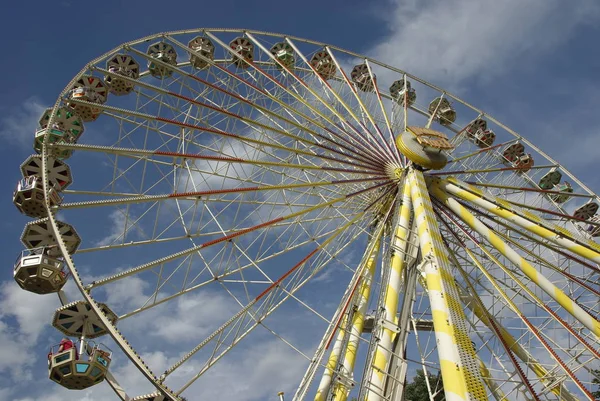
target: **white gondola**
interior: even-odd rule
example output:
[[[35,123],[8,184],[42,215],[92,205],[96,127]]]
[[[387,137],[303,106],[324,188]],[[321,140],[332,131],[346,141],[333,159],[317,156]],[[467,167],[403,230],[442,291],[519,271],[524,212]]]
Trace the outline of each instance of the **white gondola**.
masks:
[[[249,66],[248,62],[252,62],[254,59],[254,45],[247,38],[243,37],[238,37],[230,42],[229,46],[236,54],[232,58],[231,63],[240,68],[246,68]]]
[[[44,218],[30,222],[25,227],[21,237],[22,243],[29,249],[41,247],[48,247],[48,254],[52,256],[63,256],[58,248],[53,245],[57,244],[54,233],[48,219]],[[57,225],[61,236],[70,255],[74,253],[81,243],[81,239],[73,227],[69,224],[57,220]]]
[[[38,294],[45,294],[59,292],[67,281],[67,275],[64,268],[64,261],[59,257],[49,255],[49,248],[36,248],[22,251],[15,264],[14,269],[14,278],[18,285],[25,290]]]
[[[49,378],[53,381],[68,389],[77,390],[86,389],[105,380],[112,358],[112,352],[106,347],[102,345],[97,345],[85,347],[87,352],[80,354],[77,348],[77,342],[73,342],[73,347],[61,351],[59,345],[53,346],[48,354],[49,374]]]
[[[147,53],[153,60],[148,61],[148,70],[152,76],[158,79],[163,79],[171,76],[174,71],[170,68],[154,61],[155,60],[174,66],[177,66],[177,54],[173,46],[165,42],[161,41],[162,42],[157,42],[149,46]]]
[[[102,112],[102,109],[91,105],[77,103],[76,101],[84,101],[101,105],[106,102],[108,95],[108,89],[103,80],[97,77],[89,75],[85,75],[78,79],[71,90],[70,95],[69,94],[71,101],[69,105],[81,119],[85,122],[95,121]]]
[[[553,190],[561,192],[561,194],[555,194],[551,195],[551,199],[555,202],[560,204],[565,202],[571,197],[567,194],[569,194],[573,192],[573,190],[569,182],[566,181],[554,187]]]
[[[132,56],[125,54],[117,54],[107,61],[106,67],[109,72],[125,77],[133,79],[139,79],[139,65]],[[116,95],[126,95],[132,92],[134,88],[134,84],[131,82],[114,75],[106,75],[104,79],[107,86],[110,92]]]
[[[320,77],[325,80],[329,80],[335,77],[336,72],[337,68],[334,62],[329,53],[325,50],[321,50],[314,54],[310,61],[311,66],[312,66]]]
[[[271,54],[284,66],[287,68],[293,68],[295,62],[295,58],[293,49],[288,43],[284,42],[279,42],[274,45],[270,50]],[[276,63],[277,68],[281,69],[280,65]]]
[[[351,79],[358,89],[364,92],[369,92],[373,91],[376,84],[376,77],[374,73],[372,80],[367,64],[360,64],[353,67],[351,74]]]
[[[30,217],[39,218],[47,217],[47,211],[44,200],[43,179],[39,176],[31,176],[23,178],[19,181],[13,194],[13,203],[20,212]],[[57,206],[62,202],[62,198],[54,187],[49,187],[48,196],[50,206]]]
[[[204,69],[208,67],[209,63],[204,59],[214,60],[214,53],[215,47],[213,43],[209,39],[205,37],[197,36],[188,43],[188,47],[193,51],[200,54],[203,57],[199,57],[195,55],[190,55],[190,62],[193,67],[197,69]]]
[[[83,335],[87,338],[96,338],[106,334],[106,327],[96,315],[91,311],[91,307],[86,301],[80,300],[68,304],[61,307],[56,310],[53,318],[52,325],[67,336],[72,337],[79,337]],[[118,319],[116,315],[105,303],[99,303],[100,309],[110,322],[114,325]]]
[[[415,102],[417,97],[415,89],[411,87],[410,81],[406,81],[406,86],[404,79],[400,80],[395,80],[389,89],[391,94],[392,98],[396,100],[400,105],[404,106],[405,98],[407,103],[407,106],[411,106]]]
[[[442,97],[438,97],[431,102],[428,109],[430,115],[433,115],[434,120],[438,121],[442,126],[448,126],[452,124],[456,119],[456,112],[451,105],[447,98]]]

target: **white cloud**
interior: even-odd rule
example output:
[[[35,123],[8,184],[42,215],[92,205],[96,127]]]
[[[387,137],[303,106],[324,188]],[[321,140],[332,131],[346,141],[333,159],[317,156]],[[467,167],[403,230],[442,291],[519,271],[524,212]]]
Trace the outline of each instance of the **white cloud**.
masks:
[[[4,110],[4,118],[0,119],[0,137],[10,143],[26,148],[31,148],[33,145],[34,135],[37,128],[40,117],[46,108],[36,96],[27,99],[20,105],[10,110]]]
[[[398,67],[433,82],[456,85],[467,79],[485,79],[506,73],[511,69],[529,62],[535,57],[541,55],[566,42],[581,25],[596,20],[600,14],[600,3],[590,0],[578,2],[576,8],[560,1],[480,0],[432,0],[428,1],[396,0],[387,5],[388,11],[379,13],[384,17],[390,32],[370,53],[374,58]]]
[[[37,295],[23,290],[13,282],[5,282],[0,288],[0,294],[2,298],[2,302],[0,302],[0,313],[5,317],[14,316],[18,324],[18,329],[20,334],[26,336],[28,341],[36,341],[43,330],[51,321],[54,312],[60,305],[57,297],[49,295],[50,296]]]

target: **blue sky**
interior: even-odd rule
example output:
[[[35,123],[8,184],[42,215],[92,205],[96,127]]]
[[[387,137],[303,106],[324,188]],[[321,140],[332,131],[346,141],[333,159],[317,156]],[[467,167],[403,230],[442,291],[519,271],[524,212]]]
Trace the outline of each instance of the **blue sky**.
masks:
[[[48,345],[61,336],[48,326],[55,306],[20,291],[12,279],[12,264],[22,246],[19,240],[23,226],[30,219],[20,215],[11,203],[11,195],[19,175],[19,164],[32,153],[31,138],[40,112],[53,102],[65,85],[87,62],[123,42],[161,31],[203,27],[240,27],[282,33],[317,40],[371,56],[410,72],[451,91],[494,116],[536,144],[595,190],[600,190],[600,178],[596,172],[600,139],[598,119],[600,58],[596,49],[600,33],[600,5],[593,0],[574,2],[569,6],[559,0],[505,1],[435,0],[419,1],[307,1],[296,3],[276,1],[246,2],[221,0],[217,2],[176,1],[97,1],[49,1],[12,2],[3,12],[4,21],[0,28],[5,56],[0,66],[3,88],[0,94],[0,136],[4,141],[0,156],[7,173],[2,207],[1,238],[4,272],[0,276],[0,370],[0,399],[33,400],[83,399],[93,401],[102,393],[66,394],[45,378],[43,369]],[[264,375],[248,381],[248,386],[265,382],[272,373],[265,369]],[[298,370],[283,376],[282,381],[294,381],[292,373],[301,374]],[[157,360],[166,356],[148,351]],[[33,380],[36,386],[24,386]]]

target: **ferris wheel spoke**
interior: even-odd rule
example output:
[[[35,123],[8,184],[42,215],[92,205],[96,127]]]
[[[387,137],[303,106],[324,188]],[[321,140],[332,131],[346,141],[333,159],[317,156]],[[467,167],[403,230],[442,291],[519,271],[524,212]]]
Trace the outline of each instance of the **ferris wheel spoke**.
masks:
[[[166,370],[160,380],[163,380],[172,373],[186,361],[196,354],[209,344],[214,344],[215,349],[210,352],[210,356],[200,371],[177,392],[179,394],[188,387],[245,337],[267,317],[291,297],[287,293],[294,294],[319,272],[323,269],[324,265],[312,266],[310,260],[349,227],[360,219],[363,215],[359,215],[339,228],[323,243],[310,252],[283,275],[276,280],[231,318],[188,353],[179,361]],[[236,335],[231,337],[226,332],[236,330]],[[253,319],[247,319],[254,308],[255,314]],[[221,343],[220,338],[228,339],[227,344]],[[286,292],[280,289],[288,287]],[[242,326],[246,320],[246,326]],[[334,259],[330,257],[329,261]]]
[[[525,348],[520,343],[515,337],[494,318],[477,293],[475,287],[471,284],[467,274],[462,267],[462,264],[457,261],[454,252],[449,249],[450,258],[453,263],[464,279],[467,288],[463,288],[458,286],[463,304],[476,315],[476,316],[499,340],[504,352],[508,356],[529,393],[536,399],[539,399],[537,394],[525,373],[521,368],[515,357],[516,356],[532,370],[537,376],[539,380],[547,384],[552,384],[554,381],[549,371]],[[562,395],[566,400],[573,401],[577,400],[562,384],[551,389],[552,392],[558,395]],[[472,259],[478,266],[482,264],[475,258]],[[467,253],[471,252],[467,249]]]
[[[246,85],[266,97],[272,102],[278,105],[294,115],[298,115],[315,126],[329,133],[333,137],[329,138],[312,130],[309,130],[301,124],[288,119],[280,114],[275,113],[269,109],[252,102],[232,92],[221,88],[201,78],[187,74],[190,78],[223,92],[229,96],[238,100],[249,104],[259,110],[309,133],[315,137],[323,139],[335,145],[350,151],[357,155],[361,155],[361,149],[364,158],[364,144],[360,143],[358,147],[344,137],[325,127],[296,108],[290,108],[289,105],[272,95],[266,91],[247,81],[244,78],[234,74],[198,53],[193,55],[204,59],[214,67],[228,76]],[[326,118],[308,104],[301,98],[297,96],[295,98],[306,107],[322,117],[331,124],[344,131],[341,127],[337,126],[334,122]],[[379,164],[379,157],[371,153],[367,146],[366,150],[369,155],[367,158]],[[169,38],[175,44],[189,52],[188,48],[173,38]],[[331,138],[340,139],[347,143],[350,147],[343,145]],[[178,72],[185,74],[182,70]],[[231,52],[235,58],[235,53]],[[139,52],[144,57],[143,53]],[[174,68],[170,65],[169,68]]]
[[[518,233],[520,237],[528,240],[532,244],[537,244],[542,246],[548,250],[554,253],[572,261],[593,271],[593,272],[600,273],[600,268],[596,265],[591,263],[584,259],[581,259],[554,246],[548,241],[542,241],[520,226],[511,225],[503,221],[481,211],[468,204],[464,201],[458,200],[461,205],[472,212],[486,219],[492,223],[503,227],[507,229]],[[580,277],[580,280],[585,281],[587,280]],[[490,224],[487,225],[489,228]]]
[[[447,218],[482,251],[484,255],[488,258],[498,267],[508,275],[529,298],[528,301],[533,304],[546,311],[551,318],[556,321],[581,344],[592,354],[597,358],[600,357],[600,353],[578,333],[578,328],[573,327],[557,314],[558,313],[554,310],[531,290],[527,284],[522,282],[518,277],[499,260],[485,247],[478,241],[463,227],[459,224],[455,216],[450,215],[446,210],[439,211]],[[479,260],[478,261],[469,249],[460,239],[456,233],[450,229],[452,234],[472,260],[488,278],[489,274],[485,269]],[[501,236],[500,232],[495,234]]]
[[[386,149],[382,149],[390,159],[395,160],[399,163],[401,163],[398,150],[394,151],[377,124],[374,120],[368,108],[364,104],[357,92],[356,88],[352,84],[344,71],[341,67],[337,59],[329,46],[326,46],[326,50],[341,74],[349,90],[351,91],[360,107],[365,114],[375,130],[379,138],[383,143]],[[348,113],[353,116],[357,123],[362,127],[365,132],[371,132],[365,125],[345,103],[344,105],[347,109]],[[381,147],[381,142],[373,135],[370,137]],[[376,87],[377,85],[370,71],[370,78],[373,86]]]
[[[448,160],[448,164],[452,164],[454,163],[461,162],[466,159],[472,158],[473,157],[477,157],[492,151],[512,144],[517,142],[517,139],[513,139],[508,141],[487,147],[480,149],[474,152],[459,156]]]
[[[542,194],[555,195],[562,195],[565,193],[561,191],[551,190],[547,190],[539,188],[525,187],[519,187],[511,186],[500,184],[487,183],[474,181],[463,181],[467,184],[474,186],[486,188],[497,188],[510,190],[518,192],[518,191],[533,192]],[[584,193],[580,193],[568,192],[569,196],[588,198],[593,199],[597,196],[590,194]]]
[[[119,273],[115,275],[98,280],[91,285],[91,287],[96,287],[143,271],[159,265],[163,263],[183,257],[209,247],[264,228],[285,220],[290,220],[319,209],[325,208],[353,197],[368,191],[372,191],[385,185],[389,185],[392,181],[388,181],[353,193],[318,204],[284,216],[278,217],[263,223],[258,224],[254,226],[236,231],[232,233],[195,246],[186,250],[175,253]]]
[[[334,126],[343,130],[343,128],[324,115],[320,110],[310,105],[310,103],[297,94],[288,90],[270,75],[255,64],[256,63],[248,62],[255,70],[274,84],[286,92],[300,102],[315,114],[319,116]],[[326,108],[342,121],[345,120],[334,108],[321,98],[318,94],[291,71],[288,69],[289,74],[297,80],[302,86],[305,89]],[[226,47],[228,52],[234,57],[238,57],[235,51],[229,48],[222,42],[212,34],[208,33],[211,38],[219,43],[224,47]],[[347,112],[356,119],[357,122],[361,122],[349,108],[346,108]],[[255,40],[255,42],[261,49],[265,50],[261,43]],[[360,133],[350,125],[353,131],[360,135]],[[269,57],[273,57],[268,51],[264,51]],[[365,128],[365,132],[370,133]],[[252,36],[247,36],[252,39]],[[290,40],[293,49],[294,47]],[[296,52],[301,55],[299,51]],[[380,156],[384,157],[382,153]]]
[[[333,123],[332,124],[347,133],[359,146],[369,149],[368,143],[375,143],[378,145],[376,150],[377,157],[385,159],[385,152],[379,143],[374,137],[369,130],[362,126],[368,136],[367,139],[353,126],[349,123],[349,121],[330,105],[328,101],[324,99],[313,90],[311,93],[318,101],[330,110],[336,117],[340,119],[341,123],[350,126],[352,130],[357,136],[343,129],[339,124]],[[360,120],[349,106],[344,102],[342,98],[332,87],[316,70],[314,66],[310,63],[306,57],[296,46],[290,38],[285,38],[286,41],[300,57],[306,65],[315,75],[321,83],[328,91],[347,112],[352,116],[354,120],[360,124]],[[290,73],[295,76],[291,71]]]
[[[180,127],[210,133],[235,140],[238,140],[243,143],[248,143],[271,148],[277,149],[288,152],[290,154],[303,154],[307,156],[332,160],[344,164],[357,165],[352,162],[346,162],[340,159],[318,154],[313,152],[304,151],[297,148],[292,148],[271,142],[267,142],[240,135],[227,132],[220,130],[198,125],[190,124],[157,116],[145,115],[141,113],[120,109],[110,106],[100,106],[105,110],[109,110],[113,112],[119,112],[125,114],[135,114],[136,117],[152,120],[159,121]],[[61,143],[53,145],[53,147],[59,147],[65,149],[76,149],[81,146],[86,145]],[[361,168],[365,168],[374,171],[375,167],[359,165]],[[78,101],[79,103],[91,104],[90,102]],[[352,171],[342,169],[338,171]],[[200,155],[196,158],[202,158]],[[87,150],[91,150],[88,146]],[[103,147],[105,151],[107,147]]]
[[[453,178],[450,178],[446,181],[442,181],[440,186],[450,193],[475,204],[492,213],[509,220],[519,226],[539,236],[571,251],[578,255],[595,262],[600,261],[600,246],[591,240],[587,240],[574,236],[573,233],[561,226],[546,221],[534,214],[529,212],[519,210],[506,202],[499,198],[489,196],[484,193]]]
[[[499,252],[517,267],[533,282],[538,286],[575,318],[597,336],[600,335],[600,323],[595,318],[591,316],[576,303],[566,294],[539,272],[534,267],[511,248],[496,234],[485,226],[473,215],[452,198],[448,195],[436,187],[432,187],[432,192],[439,201],[451,210],[457,215],[473,230],[477,232],[489,242]]]
[[[589,392],[582,384],[572,371],[567,365],[558,355],[543,337],[539,329],[533,325],[512,299],[505,293],[502,287],[496,280],[473,255],[473,260],[484,273],[490,282],[517,316],[525,323],[529,330],[556,362],[560,367],[571,379],[583,393],[587,396],[589,400],[594,401]],[[514,275],[509,274],[512,279],[533,299],[554,318],[561,321],[572,334],[575,333],[572,328],[559,318],[557,314],[551,310],[522,283]],[[509,272],[495,257],[493,261],[496,265],[501,267],[504,271]],[[466,251],[471,255],[470,251],[465,247]],[[492,255],[486,252],[487,256]],[[478,243],[477,245],[481,247]]]
[[[164,201],[171,199],[181,199],[193,201],[202,198],[204,202],[216,200],[210,198],[217,195],[223,195],[246,192],[273,191],[278,191],[287,189],[310,188],[325,186],[333,186],[381,181],[388,181],[387,177],[378,177],[376,178],[354,179],[330,181],[326,182],[312,182],[301,184],[267,185],[263,186],[243,187],[224,189],[200,191],[193,191],[180,193],[176,192],[168,194],[146,195],[140,195],[92,201],[64,203],[57,207],[60,210],[70,209],[84,207],[112,206],[125,204]],[[70,194],[78,194],[77,190],[71,190]],[[91,191],[85,191],[87,195]]]
[[[384,118],[385,123],[389,134],[389,138],[394,142],[395,135],[393,130],[385,108],[379,87],[376,82],[374,73],[373,72],[371,64],[368,59],[365,59],[365,64],[368,70],[370,79],[374,84],[374,89],[377,99],[380,110]],[[396,146],[392,146],[392,150],[395,155],[396,161],[402,166],[403,157],[400,152]],[[406,122],[406,114],[404,118]],[[406,161],[404,161],[404,165],[406,165]]]
[[[135,79],[123,77],[136,85],[170,96],[183,100],[198,107],[206,108],[210,109],[227,117],[231,117],[239,120],[251,127],[258,127],[268,131],[272,131],[278,134],[289,137],[307,145],[321,148],[326,150],[354,160],[359,160],[363,162],[373,163],[355,155],[350,155],[332,147],[328,146],[294,135],[283,129],[268,124],[262,123],[253,119],[228,111],[217,105],[213,105],[193,99],[189,97],[151,85]],[[106,75],[119,76],[119,75],[97,67],[98,71]],[[337,146],[341,146],[338,142],[333,144]],[[353,163],[345,162],[349,164]]]
[[[500,236],[503,240],[520,249],[524,253],[534,259],[542,265],[560,274],[566,278],[571,280],[580,286],[600,297],[600,291],[594,288],[578,277],[557,266],[525,246],[501,232],[496,230],[496,234]],[[482,222],[488,229],[493,230],[493,227],[482,221]]]
[[[448,176],[481,173],[501,172],[506,171],[519,171],[523,168],[515,167],[503,167],[501,168],[495,168],[475,169],[465,170],[447,171],[428,173],[428,175],[433,176]],[[531,169],[548,169],[558,167],[557,165],[543,165],[539,166],[532,166]]]
[[[298,243],[286,246],[283,250],[277,251],[267,249],[261,252],[257,252],[257,255],[253,261],[248,255],[246,258],[249,262],[245,264],[240,264],[237,268],[229,269],[220,273],[214,273],[208,277],[205,281],[198,282],[204,270],[197,273],[197,275],[188,280],[183,289],[176,289],[175,293],[158,298],[160,291],[169,279],[159,277],[156,284],[156,289],[141,306],[119,316],[119,321],[125,319],[186,294],[190,293],[217,281],[222,283],[227,281],[227,278],[235,275],[247,269],[255,267],[267,279],[267,283],[271,283],[274,281],[260,269],[259,265],[267,261],[302,248],[307,245],[325,239],[334,234],[337,228],[332,228],[331,230],[315,234],[312,237]],[[192,257],[187,257],[188,262],[182,262],[178,265],[183,267],[183,263],[192,264]],[[202,258],[204,264],[207,268],[211,265],[211,261],[207,261]],[[351,244],[349,242],[337,251],[338,253]],[[213,261],[222,254],[222,251],[213,257]],[[335,254],[330,254],[325,251],[330,258],[335,258]],[[188,236],[177,238],[183,240],[188,239]],[[94,282],[86,288],[94,288]],[[296,223],[288,223],[287,226],[291,226]],[[278,238],[285,237],[281,233]],[[215,262],[217,266],[223,262]],[[241,279],[246,283],[251,281]],[[279,242],[277,239],[272,242]],[[308,220],[304,223],[309,224]],[[302,300],[297,299],[299,303]],[[256,282],[259,284],[264,282]],[[178,269],[176,268],[173,273]]]
[[[54,148],[80,150],[117,154],[123,156],[141,157],[148,158],[152,156],[200,160],[220,162],[237,163],[293,168],[301,170],[318,170],[353,174],[364,175],[373,175],[379,173],[381,177],[388,176],[382,171],[368,171],[348,169],[333,167],[324,167],[316,165],[297,165],[280,162],[273,162],[262,160],[255,160],[224,156],[213,156],[185,153],[147,150],[131,148],[109,148],[97,145],[69,144],[58,144],[53,146]]]

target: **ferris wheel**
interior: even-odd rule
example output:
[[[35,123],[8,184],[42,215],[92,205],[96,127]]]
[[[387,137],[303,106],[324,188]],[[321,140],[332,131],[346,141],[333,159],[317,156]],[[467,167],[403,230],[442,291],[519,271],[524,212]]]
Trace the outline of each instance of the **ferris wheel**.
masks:
[[[70,83],[41,118],[33,139],[35,153],[24,161],[13,201],[19,210],[32,218],[20,237],[25,247],[14,267],[14,279],[23,289],[40,295],[57,293],[62,304],[51,320],[59,338],[66,337],[48,355],[48,378],[69,389],[82,390],[107,381],[119,399],[152,401],[198,399],[220,365],[253,358],[255,363],[242,363],[250,371],[261,362],[261,354],[248,356],[249,344],[267,337],[292,350],[303,363],[294,391],[285,398],[296,400],[402,400],[406,384],[417,369],[423,370],[431,400],[444,391],[446,400],[592,400],[593,382],[599,363],[600,262],[598,196],[526,138],[461,99],[413,75],[373,59],[323,43],[265,32],[229,29],[201,29],[157,34],[124,44],[91,61]],[[147,395],[133,394],[112,370],[117,349],[148,379]],[[166,366],[153,364],[143,356],[168,335],[179,345]],[[71,280],[81,292],[77,299],[68,299],[62,287]],[[246,388],[260,399],[279,390],[277,382],[270,389]]]

